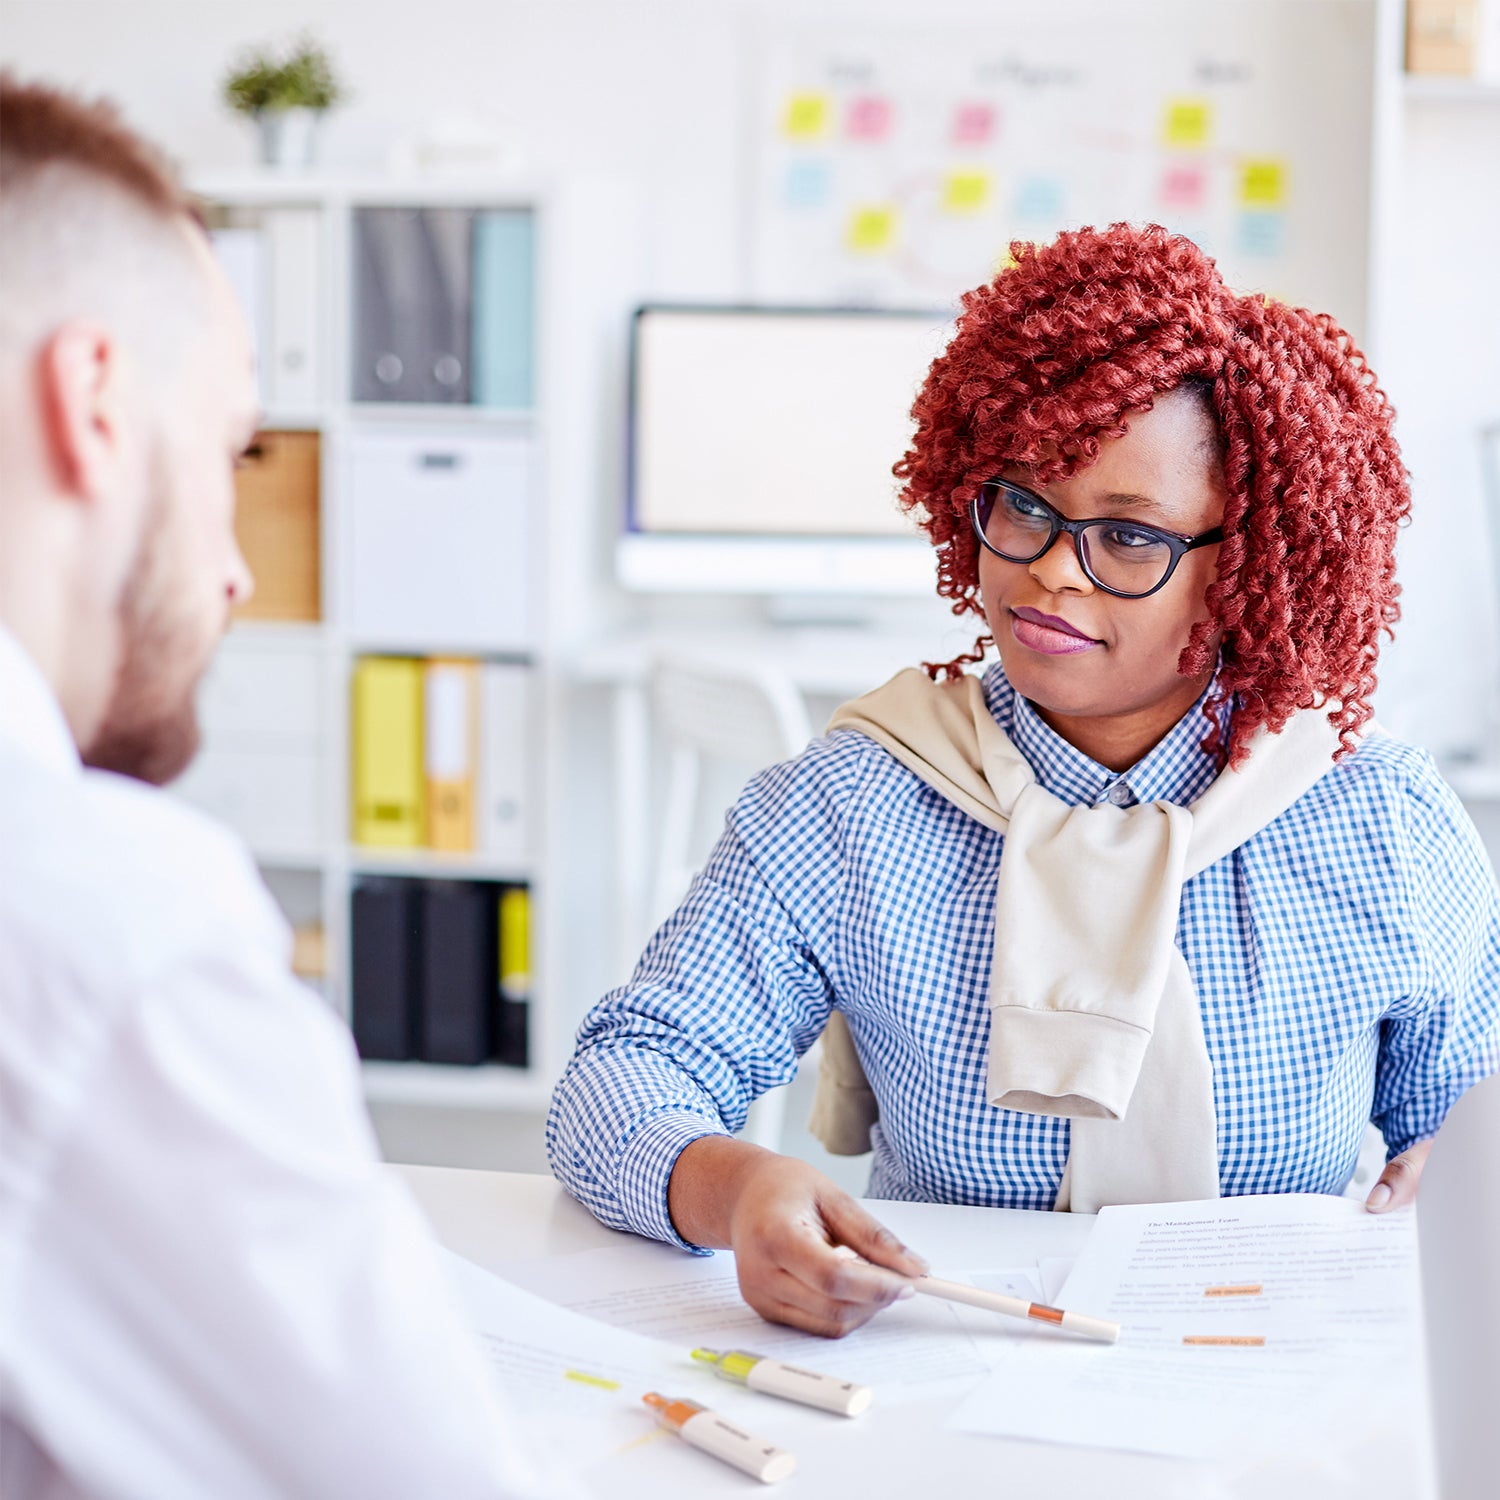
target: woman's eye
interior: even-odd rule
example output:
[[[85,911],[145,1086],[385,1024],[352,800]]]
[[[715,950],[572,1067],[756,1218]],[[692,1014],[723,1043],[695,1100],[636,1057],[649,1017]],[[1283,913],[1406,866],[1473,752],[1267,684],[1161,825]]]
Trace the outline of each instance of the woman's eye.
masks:
[[[1162,546],[1161,538],[1152,533],[1127,526],[1108,528],[1103,535],[1107,545],[1123,550],[1139,550]]]
[[[1007,490],[1005,494],[1006,507],[1016,515],[1028,519],[1041,519],[1046,517],[1047,511],[1043,503],[1035,498],[1019,492]]]

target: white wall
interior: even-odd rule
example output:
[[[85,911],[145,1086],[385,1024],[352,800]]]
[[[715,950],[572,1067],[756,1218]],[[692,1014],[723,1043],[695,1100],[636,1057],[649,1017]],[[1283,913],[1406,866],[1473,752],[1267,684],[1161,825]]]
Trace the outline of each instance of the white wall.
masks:
[[[1492,731],[1500,727],[1500,620],[1487,526],[1500,526],[1500,514],[1486,515],[1482,499],[1478,428],[1500,418],[1500,240],[1500,99],[1446,101],[1418,98],[1406,102],[1395,234],[1389,247],[1389,282],[1379,374],[1397,409],[1397,429],[1413,479],[1414,517],[1400,552],[1405,617],[1382,674],[1381,713],[1391,728],[1443,751],[1483,737],[1499,755]]]
[[[852,13],[828,0],[507,0],[116,0],[5,0],[0,56],[24,73],[109,92],[137,123],[194,166],[240,166],[253,161],[252,131],[218,104],[218,80],[239,45],[311,29],[329,44],[357,92],[327,123],[324,158],[330,166],[378,167],[398,140],[443,115],[487,119],[504,126],[527,165],[540,172],[603,171],[628,176],[640,194],[648,237],[642,297],[731,298],[742,293],[743,60],[757,27],[784,17]],[[1416,483],[1416,518],[1402,545],[1407,617],[1385,662],[1380,708],[1388,725],[1443,752],[1487,732],[1500,696],[1500,622],[1488,553],[1474,531],[1482,519],[1476,428],[1500,416],[1500,281],[1489,268],[1500,244],[1500,199],[1492,165],[1500,159],[1500,103],[1407,102],[1392,221],[1401,230],[1390,246],[1379,373],[1400,409],[1400,434]],[[866,25],[874,15],[931,19],[939,7],[921,0],[884,0],[851,8]],[[942,12],[995,19],[997,5],[949,0]]]

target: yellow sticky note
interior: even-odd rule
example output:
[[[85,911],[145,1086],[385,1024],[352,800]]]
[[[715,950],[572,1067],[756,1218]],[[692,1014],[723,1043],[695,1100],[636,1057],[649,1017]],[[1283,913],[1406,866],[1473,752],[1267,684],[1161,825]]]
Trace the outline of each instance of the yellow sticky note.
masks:
[[[1282,208],[1286,203],[1288,174],[1285,162],[1275,158],[1253,158],[1242,162],[1240,180],[1240,199],[1242,206],[1258,208]]]
[[[964,169],[951,171],[945,175],[942,202],[943,210],[952,213],[975,213],[984,207],[990,197],[991,187],[990,174],[981,170]]]
[[[849,220],[847,235],[847,248],[857,253],[876,253],[890,248],[896,233],[896,211],[892,207],[880,205],[868,205],[855,208]]]
[[[827,132],[831,111],[830,99],[825,93],[796,93],[789,98],[783,116],[783,131],[791,139],[808,140],[822,137]]]
[[[1178,97],[1168,99],[1163,118],[1162,135],[1164,144],[1171,148],[1182,149],[1200,148],[1208,144],[1212,130],[1212,103],[1207,99],[1195,97]]]

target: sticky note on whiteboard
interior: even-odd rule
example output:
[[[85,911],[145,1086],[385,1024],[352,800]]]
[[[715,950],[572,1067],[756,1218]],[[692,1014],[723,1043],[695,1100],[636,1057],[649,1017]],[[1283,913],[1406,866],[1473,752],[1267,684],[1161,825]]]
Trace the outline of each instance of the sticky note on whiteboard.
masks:
[[[1013,208],[1016,216],[1031,223],[1047,224],[1050,228],[1060,222],[1064,214],[1065,194],[1063,182],[1053,177],[1031,176],[1022,179],[1016,189]]]
[[[1162,136],[1164,145],[1176,149],[1192,149],[1204,147],[1209,143],[1212,132],[1212,104],[1208,99],[1199,97],[1174,97],[1167,101],[1163,115]]]
[[[1286,239],[1285,215],[1279,212],[1262,210],[1250,210],[1238,215],[1237,242],[1239,250],[1246,255],[1261,257],[1281,256],[1285,253]]]
[[[889,101],[877,96],[862,96],[854,99],[849,104],[846,117],[846,133],[851,139],[869,141],[883,140],[890,129],[892,110]]]
[[[787,166],[783,191],[784,200],[789,207],[807,209],[819,207],[827,203],[831,195],[832,176],[828,163],[821,160],[794,160]]]
[[[958,214],[975,213],[985,207],[991,195],[991,177],[987,171],[972,169],[959,169],[945,173],[942,198],[942,206],[945,212]]]
[[[1279,209],[1286,205],[1288,174],[1285,162],[1278,158],[1250,158],[1242,162],[1240,172],[1240,205],[1248,209]]]
[[[895,240],[897,221],[896,209],[888,205],[863,205],[855,208],[851,213],[846,234],[847,249],[858,254],[875,254],[890,249]]]
[[[961,103],[956,107],[953,119],[952,137],[955,144],[964,145],[975,145],[987,143],[991,139],[996,123],[996,113],[994,107],[986,103],[972,101]]]
[[[821,138],[827,131],[831,111],[829,97],[824,93],[804,92],[791,95],[787,101],[782,120],[784,134],[792,140],[811,140]]]
[[[1206,176],[1203,168],[1195,163],[1181,163],[1167,168],[1162,177],[1160,193],[1163,204],[1176,209],[1197,209],[1203,206],[1206,195]]]

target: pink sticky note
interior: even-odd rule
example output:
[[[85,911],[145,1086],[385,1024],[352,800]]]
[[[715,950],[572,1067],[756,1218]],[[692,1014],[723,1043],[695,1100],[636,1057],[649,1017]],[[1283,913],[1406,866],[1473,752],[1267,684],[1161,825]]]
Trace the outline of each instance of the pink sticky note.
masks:
[[[887,134],[891,121],[891,105],[886,99],[875,96],[861,96],[852,100],[848,106],[846,126],[848,136],[854,139],[869,140],[880,140]]]
[[[975,102],[960,103],[955,110],[952,135],[955,144],[972,145],[986,143],[992,136],[996,122],[994,109],[990,104]]]
[[[1205,174],[1200,166],[1186,164],[1170,166],[1164,174],[1161,184],[1161,199],[1166,206],[1182,209],[1196,209],[1203,205],[1206,186]]]

